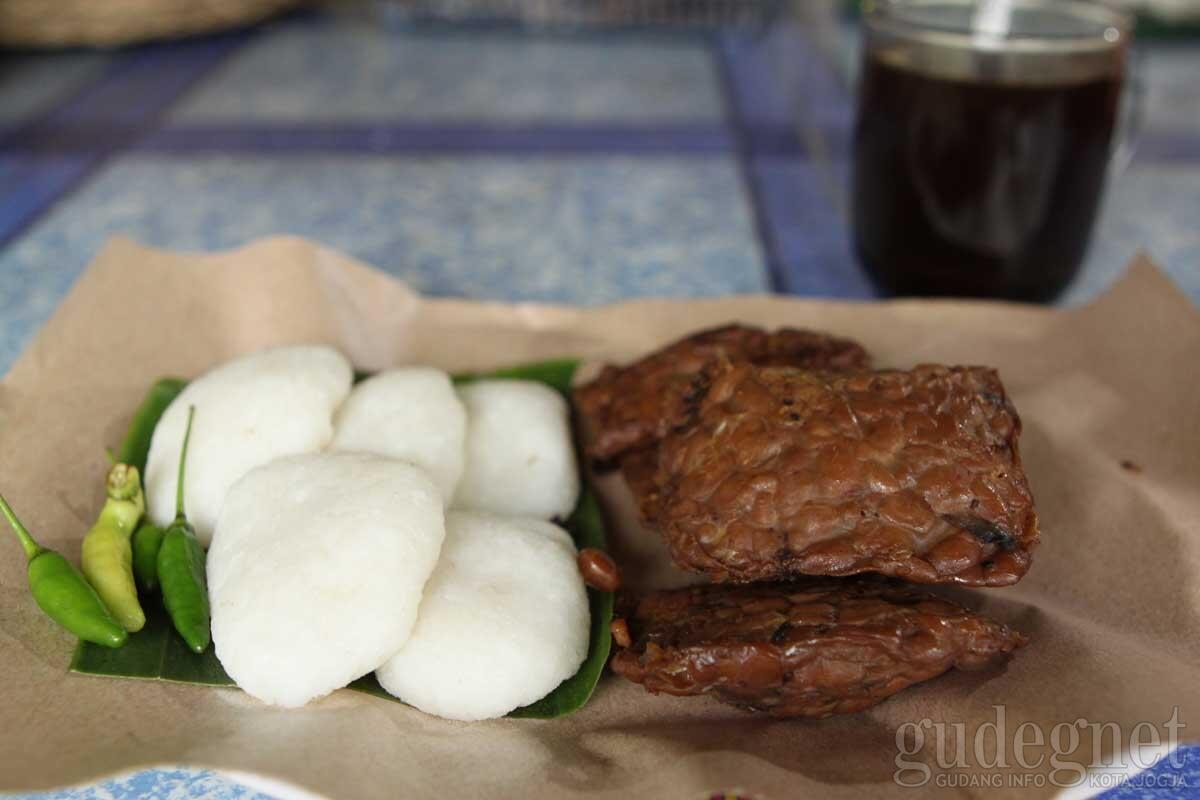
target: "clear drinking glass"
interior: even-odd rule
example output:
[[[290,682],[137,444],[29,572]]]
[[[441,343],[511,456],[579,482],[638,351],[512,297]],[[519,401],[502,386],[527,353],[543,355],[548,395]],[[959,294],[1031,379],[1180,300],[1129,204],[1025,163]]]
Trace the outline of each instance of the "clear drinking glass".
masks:
[[[860,259],[882,287],[895,294],[984,296],[1037,301],[1051,299],[1067,285],[1082,263],[1116,142],[1131,25],[1126,15],[1093,3],[1070,0],[893,0],[870,4],[864,15],[864,47],[855,132],[852,198],[855,243]]]

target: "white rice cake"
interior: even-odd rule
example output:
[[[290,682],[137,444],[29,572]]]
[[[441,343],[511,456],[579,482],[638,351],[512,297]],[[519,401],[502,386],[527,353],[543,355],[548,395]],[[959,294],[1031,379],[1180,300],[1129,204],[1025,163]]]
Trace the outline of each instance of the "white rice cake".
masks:
[[[426,470],[440,490],[445,502],[449,504],[463,470],[466,432],[466,412],[454,389],[450,378],[445,372],[431,367],[412,366],[382,372],[356,385],[335,416],[332,449],[370,452],[408,461]]]
[[[579,477],[572,441],[567,402],[558,392],[539,382],[516,380],[482,380],[459,387],[458,392],[467,410],[466,465],[453,502],[453,508],[547,519],[566,517],[575,507],[579,493]]]
[[[239,687],[264,702],[287,707],[302,706],[376,669],[403,646],[412,632],[424,588],[434,569],[445,534],[442,500],[434,483],[421,469],[403,462],[365,453],[320,453],[283,458],[249,472],[230,489],[207,558],[213,641],[218,659]]]
[[[440,560],[427,585],[417,624],[407,644],[376,672],[384,689],[426,713],[457,720],[478,720],[497,717],[544,697],[578,670],[588,654],[590,616],[585,588],[576,565],[576,552],[569,534],[545,520],[451,511],[446,517],[447,535]]]
[[[279,457],[320,450],[332,439],[332,414],[349,393],[353,376],[351,365],[338,351],[326,346],[287,346],[260,351],[228,361],[191,382],[166,410],[153,433],[144,479],[149,518],[163,527],[174,518],[177,469],[189,406],[196,408],[186,468],[185,509],[201,543],[209,542],[228,489],[250,470]]]

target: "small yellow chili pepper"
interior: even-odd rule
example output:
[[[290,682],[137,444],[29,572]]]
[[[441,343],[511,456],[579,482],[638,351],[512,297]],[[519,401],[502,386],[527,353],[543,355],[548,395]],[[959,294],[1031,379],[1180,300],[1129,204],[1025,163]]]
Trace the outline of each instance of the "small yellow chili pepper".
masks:
[[[138,601],[132,568],[132,554],[131,537],[145,510],[144,497],[137,468],[126,464],[118,463],[111,466],[106,483],[107,499],[96,522],[83,540],[81,561],[83,572],[117,622],[127,631],[136,632],[144,626],[145,615]]]

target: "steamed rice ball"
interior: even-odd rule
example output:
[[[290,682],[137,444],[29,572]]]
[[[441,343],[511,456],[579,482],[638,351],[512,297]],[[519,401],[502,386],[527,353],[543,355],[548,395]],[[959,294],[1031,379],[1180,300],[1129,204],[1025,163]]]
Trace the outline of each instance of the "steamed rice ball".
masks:
[[[316,451],[326,446],[332,437],[332,413],[349,393],[353,376],[350,363],[337,350],[322,346],[289,346],[265,350],[230,360],[191,382],[166,410],[153,433],[144,480],[149,518],[164,527],[174,518],[177,468],[189,406],[196,408],[188,454],[185,484],[185,500],[188,516],[202,545],[209,542],[228,489],[251,469],[283,456]]]
[[[518,380],[482,380],[460,387],[458,393],[467,409],[466,464],[453,504],[454,508],[544,518],[565,517],[573,510],[579,495],[579,481],[571,435],[567,403],[560,394],[544,384]]]
[[[356,385],[335,416],[332,449],[370,452],[411,462],[427,471],[449,504],[463,470],[466,432],[466,412],[453,387],[450,376],[436,368],[416,366],[396,369],[380,373]]]
[[[228,492],[207,559],[213,640],[217,657],[237,686],[264,702],[287,707],[299,706],[339,688],[377,668],[403,646],[412,632],[425,584],[434,569],[445,534],[442,500],[436,486],[422,470],[403,462],[365,453],[324,453],[287,457],[250,471]]]
[[[576,565],[576,551],[566,531],[543,520],[451,511],[446,518],[446,538],[438,565],[427,585],[416,627],[406,645],[376,672],[380,683],[387,691],[424,712],[455,720],[478,720],[497,717],[542,698],[575,673],[587,656],[590,618],[585,588]]]

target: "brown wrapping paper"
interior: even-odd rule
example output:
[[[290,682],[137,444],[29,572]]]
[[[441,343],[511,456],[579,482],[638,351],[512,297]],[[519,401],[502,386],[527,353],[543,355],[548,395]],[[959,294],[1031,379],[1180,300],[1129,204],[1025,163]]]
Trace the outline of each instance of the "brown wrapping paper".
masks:
[[[298,711],[267,708],[237,691],[69,675],[65,670],[74,642],[40,613],[29,598],[16,540],[0,538],[0,790],[64,785],[137,766],[182,763],[267,774],[331,796],[353,798],[464,796],[695,798],[733,788],[765,797],[917,795],[895,784],[898,727],[917,720],[963,724],[969,738],[1002,707],[1010,749],[1017,725],[1029,721],[1048,738],[1056,723],[1117,722],[1126,743],[1136,722],[1164,723],[1177,706],[1185,740],[1198,737],[1200,644],[1200,314],[1150,262],[1140,257],[1111,292],[1081,310],[1059,311],[1000,304],[915,301],[857,304],[765,297],[670,302],[647,300],[590,310],[421,298],[402,284],[336,253],[296,239],[274,239],[218,255],[173,255],[117,239],[105,248],[0,386],[0,488],[44,544],[72,555],[101,501],[106,446],[115,446],[148,383],[164,374],[194,375],[238,353],[285,342],[326,342],[342,349],[362,369],[422,361],[455,370],[493,367],[556,356],[624,360],[698,327],[734,320],[825,329],[861,340],[883,366],[926,361],[997,366],[1026,424],[1021,446],[1042,519],[1043,539],[1028,577],[1011,589],[951,593],[1032,637],[1004,671],[955,673],[900,693],[871,712],[821,721],[775,721],[732,710],[706,698],[654,697],[610,674],[586,709],[563,720],[460,724],[427,717],[410,708],[343,691]],[[639,531],[619,480],[600,482],[617,549],[636,582],[680,582],[654,538]],[[930,746],[912,758],[932,766],[925,792],[954,783],[961,793],[1022,794],[1013,777],[1051,774],[1049,744],[1025,753],[1035,768],[989,768],[973,761],[943,769]],[[1057,765],[1090,762],[1094,729],[1081,726],[1075,751],[1060,754]],[[1101,754],[1114,752],[1113,736],[1105,735]],[[1055,792],[1048,781],[1034,795]]]

